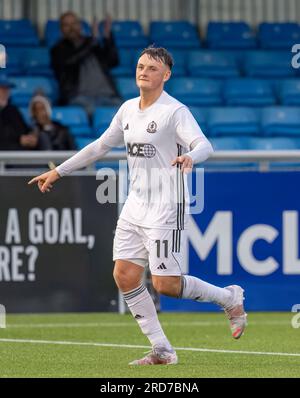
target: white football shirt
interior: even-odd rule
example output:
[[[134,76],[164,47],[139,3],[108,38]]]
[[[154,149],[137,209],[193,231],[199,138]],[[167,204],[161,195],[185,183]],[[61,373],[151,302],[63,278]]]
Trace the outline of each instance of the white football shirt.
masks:
[[[127,154],[130,183],[128,196],[121,212],[120,218],[142,227],[168,229],[185,229],[187,222],[188,193],[185,174],[180,171],[181,165],[172,166],[172,161],[178,156],[190,150],[192,142],[200,142],[204,147],[211,146],[187,107],[163,91],[160,97],[149,107],[142,111],[139,106],[140,97],[126,101],[120,108],[114,117],[109,127],[100,138],[96,141],[91,146],[98,142],[98,146],[109,148],[125,145]],[[60,174],[65,175],[74,169],[71,158],[56,169]],[[94,157],[91,161],[95,160],[97,152]]]
[[[186,186],[186,175],[180,171],[180,166],[171,166],[172,161],[179,155],[189,150],[192,142],[200,137],[204,137],[203,133],[187,107],[163,91],[157,101],[145,110],[139,108],[140,97],[127,101],[119,110],[115,116],[106,134],[112,136],[120,136],[120,143],[125,142],[130,179],[129,194],[119,217],[140,226],[151,228],[155,227],[173,229],[184,229],[187,221],[186,213],[188,200],[188,194]]]

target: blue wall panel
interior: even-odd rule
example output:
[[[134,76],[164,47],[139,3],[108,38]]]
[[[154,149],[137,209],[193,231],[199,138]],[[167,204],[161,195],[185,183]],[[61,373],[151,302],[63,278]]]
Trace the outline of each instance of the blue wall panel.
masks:
[[[245,307],[249,310],[265,311],[263,310],[290,311],[293,304],[300,303],[300,275],[298,215],[300,210],[300,172],[273,172],[268,173],[250,172],[205,173],[205,204],[203,213],[192,216],[189,231],[189,274],[196,276],[218,286],[226,286],[232,284],[239,284],[245,289],[246,295]],[[219,310],[215,305],[194,302],[190,300],[179,300],[162,297],[162,310],[193,311]],[[203,240],[209,226],[219,239],[210,245]],[[229,254],[218,259],[216,254],[220,251],[222,239],[224,242],[223,247]],[[219,219],[219,223],[212,227],[214,221]],[[203,254],[204,247],[207,251],[207,255]],[[232,251],[232,262],[229,256]],[[240,245],[240,251],[238,255],[238,245]],[[284,247],[284,238],[286,242]]]

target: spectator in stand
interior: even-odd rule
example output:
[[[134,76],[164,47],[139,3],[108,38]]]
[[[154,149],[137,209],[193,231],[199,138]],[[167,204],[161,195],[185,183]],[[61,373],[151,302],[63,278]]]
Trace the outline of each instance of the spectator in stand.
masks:
[[[3,73],[0,76],[0,150],[28,150],[32,149],[39,150],[47,149],[47,141],[44,135],[39,135],[35,132],[31,132],[18,109],[13,105],[9,103],[10,91],[14,86]]]
[[[106,18],[104,26],[104,35],[101,46],[98,37],[98,26],[95,19],[93,23],[93,36],[89,37],[83,36],[81,32],[81,22],[75,13],[68,11],[61,16],[60,21],[61,30],[63,37],[51,50],[51,63],[60,87],[60,100],[61,104],[65,104],[80,105],[84,107],[89,115],[92,115],[96,106],[105,106],[120,105],[121,101],[109,72],[110,68],[118,65],[118,56],[111,30],[111,21],[110,16]]]
[[[32,99],[29,106],[29,110],[34,124],[34,131],[39,135],[44,134],[47,138],[48,150],[75,150],[76,148],[73,138],[68,129],[68,128],[57,122],[51,120],[52,109],[49,101],[44,95],[36,94]]]

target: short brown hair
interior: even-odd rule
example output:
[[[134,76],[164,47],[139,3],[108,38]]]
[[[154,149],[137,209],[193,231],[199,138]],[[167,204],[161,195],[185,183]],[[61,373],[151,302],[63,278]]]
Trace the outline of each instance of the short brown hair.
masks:
[[[165,48],[159,47],[150,46],[146,48],[145,48],[140,55],[140,57],[146,54],[151,58],[155,59],[156,61],[160,61],[166,65],[169,66],[170,70],[171,70],[174,64],[174,61],[171,55]]]

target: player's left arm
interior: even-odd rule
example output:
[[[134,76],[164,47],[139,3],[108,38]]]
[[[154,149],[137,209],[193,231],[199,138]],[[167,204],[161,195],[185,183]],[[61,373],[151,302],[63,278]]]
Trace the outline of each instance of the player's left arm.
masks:
[[[181,170],[187,173],[191,171],[194,164],[205,161],[213,152],[212,146],[204,134],[196,121],[187,107],[181,107],[174,114],[174,121],[175,125],[177,142],[183,146],[189,148],[189,152],[182,155],[178,156],[172,161],[172,165],[178,164],[182,164]]]
[[[190,151],[182,155],[177,157],[173,160],[172,165],[173,166],[178,163],[182,165],[182,171],[186,173],[191,172],[194,164],[203,162],[213,153],[213,149],[210,143],[207,139],[203,140],[201,137],[195,139],[190,146]]]

